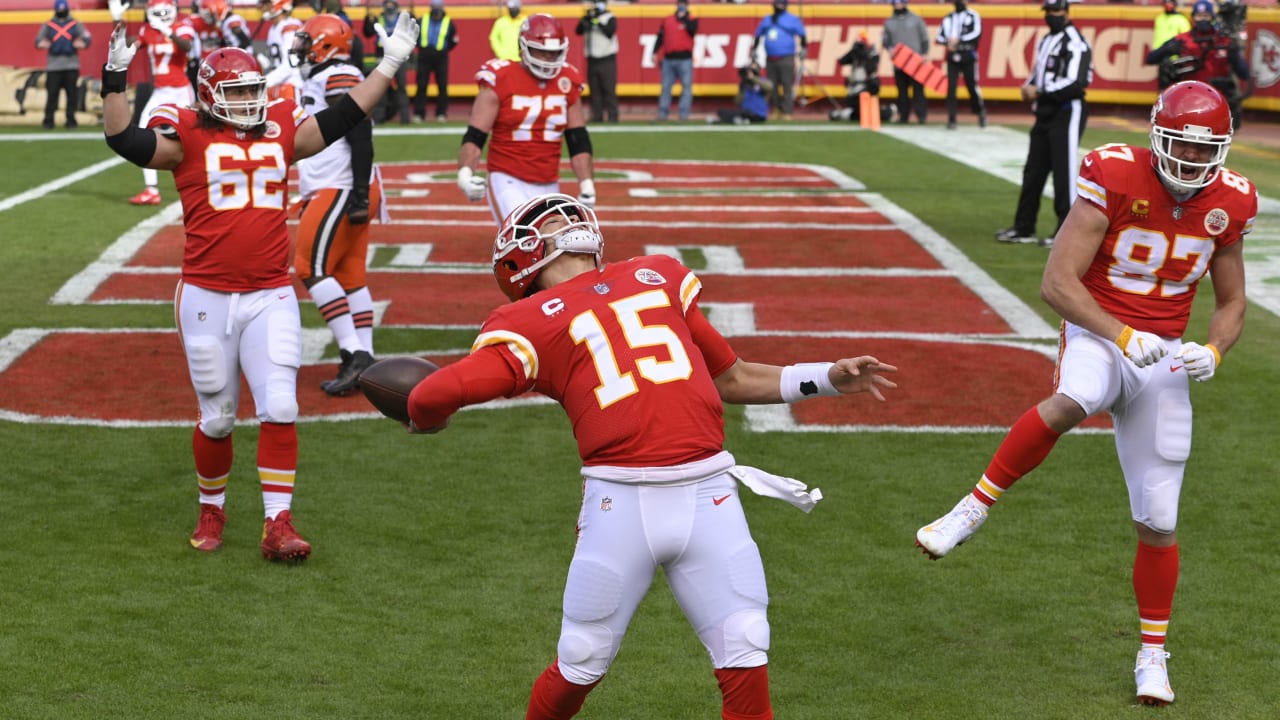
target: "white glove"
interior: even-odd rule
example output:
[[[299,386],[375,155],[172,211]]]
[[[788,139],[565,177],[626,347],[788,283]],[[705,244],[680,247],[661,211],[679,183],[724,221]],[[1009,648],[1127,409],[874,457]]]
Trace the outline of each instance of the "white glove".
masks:
[[[596,191],[593,179],[582,179],[579,183],[579,190],[578,201],[585,206],[589,208],[594,208],[596,203]]]
[[[479,201],[484,199],[486,194],[486,179],[483,177],[475,176],[472,169],[465,166],[457,170],[457,185],[464,193],[469,201]]]
[[[1182,344],[1174,358],[1180,359],[1189,377],[1199,382],[1205,382],[1212,378],[1220,361],[1220,354],[1212,344],[1202,345],[1192,342]]]
[[[376,23],[374,27],[383,49],[383,57],[375,69],[390,78],[394,78],[398,69],[410,56],[417,44],[419,27],[418,22],[406,11],[401,11],[392,33],[389,37],[382,23]]]
[[[107,5],[112,22],[120,22],[123,18],[125,13],[128,8],[128,0],[108,0]]]
[[[1115,341],[1125,354],[1137,367],[1142,368],[1156,363],[1168,353],[1163,339],[1154,334],[1136,330],[1126,325],[1123,331]]]
[[[109,71],[118,71],[127,70],[131,63],[138,48],[137,41],[131,45],[126,43],[125,23],[119,21],[115,26],[109,41],[108,58],[105,64],[105,69]]]

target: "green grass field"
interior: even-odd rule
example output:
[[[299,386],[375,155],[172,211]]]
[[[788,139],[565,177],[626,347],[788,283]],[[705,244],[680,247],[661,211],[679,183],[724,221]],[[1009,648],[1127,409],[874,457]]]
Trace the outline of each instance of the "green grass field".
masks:
[[[530,684],[553,657],[579,499],[576,452],[567,421],[556,406],[460,413],[439,436],[409,437],[385,419],[303,424],[296,510],[299,528],[317,547],[302,567],[271,566],[258,555],[261,501],[253,468],[256,427],[237,429],[225,547],[216,555],[197,554],[185,542],[197,516],[189,428],[132,429],[0,422],[0,719],[406,718],[508,720],[522,718]],[[744,493],[744,501],[769,576],[773,635],[770,666],[775,710],[780,720],[1160,717],[1211,720],[1280,718],[1280,625],[1273,616],[1280,564],[1270,548],[1280,501],[1277,454],[1280,319],[1254,305],[1242,340],[1212,383],[1192,387],[1197,422],[1179,521],[1182,573],[1169,636],[1170,673],[1179,700],[1163,711],[1134,705],[1132,666],[1139,629],[1129,578],[1135,543],[1111,435],[1066,436],[1043,466],[1005,497],[979,536],[943,561],[930,563],[912,545],[914,530],[947,510],[978,479],[1000,435],[748,433],[740,409],[728,410],[728,448],[742,461],[819,484],[828,498],[810,515]],[[885,135],[818,126],[784,133],[597,133],[597,158],[748,159],[831,164],[916,215],[1049,320],[1057,321],[1037,296],[1044,249],[995,244],[990,233],[1011,220],[1017,187]],[[0,263],[11,279],[0,286],[0,339],[19,328],[171,328],[170,306],[54,306],[49,297],[146,213],[123,202],[138,189],[138,169],[123,165],[0,213]],[[706,655],[660,577],[638,613],[610,675],[587,699],[583,720],[698,720],[719,717],[719,695]],[[113,156],[103,141],[1,142],[0,202]],[[447,161],[456,156],[458,136],[379,136],[379,160]],[[382,352],[464,347],[470,333],[397,330],[378,335]],[[901,384],[965,394],[973,378],[949,374],[946,356],[927,367],[902,367]],[[1280,195],[1280,163],[1238,147],[1228,163],[1273,197]],[[1205,282],[1188,337],[1201,339],[1213,298]],[[1093,131],[1084,143],[1146,142],[1142,135]],[[66,376],[57,392],[75,396],[85,381]],[[303,321],[321,328],[320,315],[307,303]],[[176,199],[167,173],[161,187]],[[1046,202],[1041,227],[1052,227]],[[146,360],[122,355],[121,366]]]

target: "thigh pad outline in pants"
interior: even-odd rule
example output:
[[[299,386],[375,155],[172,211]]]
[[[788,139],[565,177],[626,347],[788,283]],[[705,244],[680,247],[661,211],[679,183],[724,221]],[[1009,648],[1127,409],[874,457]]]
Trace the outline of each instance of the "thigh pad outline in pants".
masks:
[[[225,437],[231,433],[234,427],[238,405],[239,385],[238,370],[234,362],[228,360],[227,355],[230,350],[223,344],[231,340],[208,335],[185,336],[183,340],[191,382],[198,396],[200,411],[200,426],[205,435],[215,439]]]
[[[1132,516],[1135,521],[1158,533],[1169,534],[1176,530],[1179,496],[1192,441],[1193,415],[1186,373],[1170,371],[1171,356],[1154,365],[1141,371],[1144,382],[1130,401],[1115,411],[1117,452],[1128,489]]]
[[[248,315],[249,319],[242,331],[240,360],[250,389],[253,394],[258,417],[260,421],[286,424],[295,422],[298,414],[296,389],[298,368],[301,362],[301,335],[300,314],[292,287],[261,292],[252,302],[267,304]]]
[[[1074,325],[1067,325],[1059,371],[1057,392],[1070,398],[1080,405],[1089,416],[1111,408],[1120,397],[1128,361],[1115,345]]]
[[[693,530],[688,545],[678,558],[664,564],[667,579],[678,602],[706,648],[715,668],[756,667],[767,663],[770,644],[770,628],[767,617],[768,593],[763,564],[758,547],[752,538],[738,496],[738,483],[727,474],[701,483],[698,488]]]
[[[201,432],[212,438],[222,438],[231,433],[235,424],[240,390],[237,348],[237,330],[227,319],[237,296],[208,290],[180,281],[175,298],[175,319],[180,333],[191,382],[199,403]]]
[[[617,653],[629,622],[652,582],[657,563],[652,554],[641,523],[638,487],[588,480],[579,521],[579,539],[569,570],[564,592],[562,625],[558,649],[561,672],[571,683],[588,684],[601,678],[607,671]]]

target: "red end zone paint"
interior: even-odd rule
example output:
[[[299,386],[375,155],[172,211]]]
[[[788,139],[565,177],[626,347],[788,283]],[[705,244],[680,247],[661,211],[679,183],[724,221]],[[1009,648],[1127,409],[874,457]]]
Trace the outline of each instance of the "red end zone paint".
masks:
[[[861,186],[835,171],[754,163],[598,163],[606,257],[619,260],[660,248],[677,248],[705,261],[703,305],[728,304],[749,308],[756,331],[788,334],[731,338],[744,358],[766,361],[818,360],[868,352],[903,368],[889,402],[823,398],[791,406],[792,417],[800,424],[972,427],[1005,425],[1051,391],[1052,359],[1033,350],[985,344],[927,342],[916,339],[833,339],[802,334],[875,332],[916,336],[931,333],[1013,335],[1003,318],[909,235],[850,192]],[[380,248],[368,282],[376,300],[389,303],[381,319],[384,326],[456,325],[475,328],[502,299],[487,268],[495,227],[483,206],[462,203],[452,179],[453,163],[384,166],[392,211],[401,224],[373,226],[371,243]],[[23,353],[0,376],[0,410],[37,417],[91,420],[194,423],[197,407],[176,334],[168,328],[114,333],[56,332]],[[93,288],[90,302],[172,302],[181,256],[181,227],[164,227],[123,268]],[[332,399],[317,387],[336,370],[336,360],[301,368],[298,395],[303,417],[375,413],[360,395]],[[242,386],[241,418],[253,417],[252,397]],[[397,194],[407,188],[430,190],[426,197]],[[576,183],[567,181],[565,192],[576,192]],[[431,357],[442,365],[454,357]],[[134,359],[121,367],[120,356]]]

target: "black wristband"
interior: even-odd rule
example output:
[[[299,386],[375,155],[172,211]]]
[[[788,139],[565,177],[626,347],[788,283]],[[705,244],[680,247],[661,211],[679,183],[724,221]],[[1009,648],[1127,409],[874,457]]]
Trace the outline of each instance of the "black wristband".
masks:
[[[469,125],[466,130],[462,139],[462,144],[472,143],[482,150],[487,140],[488,133],[486,133],[473,126]]]
[[[314,116],[318,127],[327,146],[342,138],[366,118],[366,113],[349,94],[343,96],[338,103],[319,112]]]
[[[112,93],[123,93],[127,91],[127,70],[109,70],[104,64],[102,74],[102,82],[99,96],[105,98],[106,95]]]
[[[564,132],[564,137],[569,153],[570,158],[576,155],[583,153],[591,154],[593,150],[592,144],[586,127],[567,128]]]

